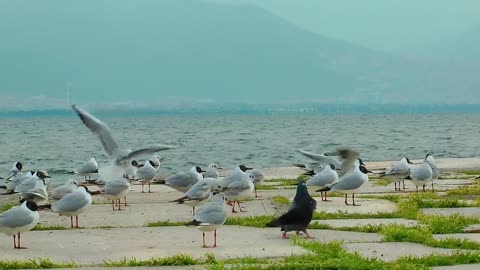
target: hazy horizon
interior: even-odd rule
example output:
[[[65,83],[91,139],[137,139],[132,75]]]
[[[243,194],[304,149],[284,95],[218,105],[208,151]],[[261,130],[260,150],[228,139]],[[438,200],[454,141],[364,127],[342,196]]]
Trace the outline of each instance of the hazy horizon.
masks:
[[[163,107],[186,108],[200,106],[217,106],[224,103],[245,104],[296,104],[310,102],[325,104],[480,104],[480,80],[476,74],[480,64],[480,2],[466,0],[454,3],[429,0],[420,2],[371,0],[359,2],[305,0],[301,1],[247,0],[185,0],[93,1],[71,2],[49,0],[37,2],[4,1],[0,3],[0,60],[0,94],[0,111],[16,111],[63,109],[73,102],[99,108],[122,107],[132,109]]]

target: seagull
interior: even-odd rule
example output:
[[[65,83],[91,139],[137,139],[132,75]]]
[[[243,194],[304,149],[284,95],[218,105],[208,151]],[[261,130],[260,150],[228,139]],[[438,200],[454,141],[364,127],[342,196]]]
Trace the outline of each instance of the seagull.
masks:
[[[98,173],[98,164],[95,156],[92,156],[89,161],[88,161],[81,166],[77,171],[77,175],[83,176],[85,177],[85,181],[87,181],[87,176],[89,181],[90,180],[91,180],[90,176],[94,173]]]
[[[22,183],[22,182],[31,178],[35,172],[33,171],[28,171],[23,174],[19,173],[8,182],[6,184],[6,193],[3,194],[13,194],[16,187]]]
[[[312,163],[308,163],[313,167],[308,171],[310,171],[313,169],[315,173],[319,172],[319,171],[323,166],[321,165],[324,165],[331,164],[335,166],[335,168],[340,169],[342,165],[343,161],[343,157],[342,156],[340,160],[334,157],[327,154],[318,154],[302,150],[299,150],[300,153],[310,158],[318,163],[318,166],[312,165]]]
[[[197,207],[201,205],[211,197],[211,188],[207,182],[203,180],[201,180],[191,187],[184,195],[184,196],[176,200],[170,202],[177,202],[178,204],[182,204],[184,203],[193,207],[193,215],[195,215],[195,207]]]
[[[92,200],[91,193],[86,186],[80,185],[82,186],[77,187],[75,191],[71,193],[67,194],[60,200],[51,206],[52,211],[59,214],[61,216],[69,216],[71,220],[71,228],[74,228],[73,221],[74,215],[76,220],[75,224],[75,228],[79,228],[79,219],[78,215],[82,213],[92,204]]]
[[[432,181],[433,172],[431,167],[428,161],[424,160],[421,164],[415,166],[411,166],[410,171],[410,176],[405,179],[411,179],[412,183],[416,186],[416,190],[418,194],[418,186],[423,186],[423,191],[425,192],[425,185]]]
[[[38,203],[43,201],[48,200],[48,194],[46,188],[47,188],[46,184],[45,179],[50,177],[46,171],[36,171],[32,176],[22,181],[22,183],[15,187],[14,192],[20,193],[22,197],[21,202],[28,200],[32,200]]]
[[[253,177],[251,174],[250,176],[243,172],[239,166],[234,171],[232,175],[229,176],[230,180],[235,179],[236,180],[230,182],[223,185],[224,187],[223,191],[230,202],[231,201],[233,203],[232,208],[232,213],[238,213],[235,210],[235,203],[237,203],[239,207],[240,212],[245,212],[240,205],[240,201],[248,200],[251,199],[254,191]]]
[[[197,212],[193,221],[186,224],[187,226],[190,225],[197,226],[197,228],[203,232],[203,249],[208,247],[205,242],[205,231],[214,231],[214,245],[211,247],[214,248],[217,246],[217,228],[224,224],[226,220],[227,214],[225,202],[226,202],[226,198],[224,194],[220,193],[213,196],[211,201],[208,202],[199,208]]]
[[[99,169],[100,177],[106,180],[121,178],[123,176],[125,169],[132,160],[139,156],[144,155],[153,154],[157,152],[174,148],[173,146],[163,145],[152,145],[148,147],[132,151],[120,148],[116,141],[114,139],[110,129],[107,125],[83,109],[76,105],[72,105],[73,110],[74,110],[85,125],[90,131],[96,135],[102,146],[102,147],[106,154],[111,160],[111,164],[103,168]]]
[[[295,164],[293,165],[307,172],[304,175],[312,176],[316,174],[317,173],[321,172],[324,168],[325,167],[323,163],[317,162],[309,162],[311,163],[301,164]]]
[[[219,178],[219,174],[218,169],[224,169],[215,164],[216,163],[211,163],[207,168],[205,173],[204,178]]]
[[[133,181],[135,181],[137,177],[136,175],[139,165],[137,161],[136,160],[132,160],[131,163],[131,165],[126,168],[123,178],[127,179],[129,182],[131,186],[131,190],[134,190],[133,185]]]
[[[165,184],[168,186],[181,192],[186,192],[188,189],[199,181],[203,179],[203,177],[201,173],[204,172],[199,166],[193,166],[189,171],[177,173],[177,174],[170,176],[165,180]]]
[[[12,178],[17,176],[17,174],[21,172],[23,168],[23,164],[20,162],[15,162],[11,170],[7,179],[8,180]]]
[[[380,175],[385,176],[385,179],[389,180],[387,181],[394,182],[395,186],[395,191],[401,191],[400,185],[400,181],[402,180],[410,174],[410,165],[413,164],[407,157],[403,157],[398,163],[394,164],[390,167],[383,173]],[[405,190],[405,185],[403,182],[403,187]],[[397,188],[397,183],[399,184],[398,189]]]
[[[436,166],[436,161],[432,154],[427,154],[425,159],[429,164],[432,170],[432,193],[434,190],[434,181],[438,179],[440,172],[437,165]]]
[[[136,173],[137,181],[139,181],[142,185],[142,193],[146,193],[144,191],[144,185],[147,184],[149,189],[148,192],[151,193],[151,181],[155,178],[156,172],[155,168],[153,166],[151,161],[147,161],[142,167],[138,168]]]
[[[130,183],[126,180],[123,178],[119,178],[119,179],[107,181],[104,186],[100,189],[100,191],[93,193],[96,194],[100,194],[100,196],[104,197],[110,200],[112,200],[112,207],[114,212],[115,210],[115,206],[117,199],[118,201],[118,210],[121,210],[121,201],[120,203],[121,198],[125,198],[125,206],[127,206],[127,204],[126,197],[130,189]]]
[[[316,200],[309,195],[307,187],[305,181],[302,180],[298,182],[296,194],[294,199],[287,212],[275,220],[272,221],[267,224],[268,227],[281,227],[281,230],[283,233],[282,239],[288,239],[287,233],[291,231],[296,231],[297,236],[301,230],[305,234],[307,238],[313,238],[307,233],[307,228],[311,221],[316,207]]]
[[[70,179],[66,181],[64,185],[57,187],[51,191],[50,196],[55,199],[58,200],[62,199],[64,196],[75,191],[77,189],[78,185],[78,184],[75,180],[71,179]]]
[[[19,206],[15,207],[0,214],[0,230],[8,235],[13,235],[14,247],[16,249],[24,249],[24,247],[21,247],[20,238],[21,233],[29,231],[37,225],[39,221],[38,205],[32,201],[25,201]],[[17,236],[18,238],[18,244],[17,241]]]
[[[326,167],[321,171],[317,173],[305,183],[308,186],[312,186],[318,188],[323,188],[329,185],[338,181],[338,175],[333,164],[329,164],[328,166],[324,166]],[[327,201],[327,197],[326,192],[321,192],[321,200],[323,201]]]
[[[257,187],[258,185],[262,185],[265,178],[265,176],[262,170],[258,169],[252,169],[246,171],[247,175],[251,176],[251,177],[253,180],[254,185],[255,197],[258,197],[257,191]]]
[[[338,153],[342,159],[342,164],[340,170],[338,174],[339,178],[338,182],[332,184],[328,186],[321,189],[317,190],[317,192],[338,191],[345,194],[345,205],[351,205],[347,203],[348,194],[352,194],[352,206],[360,206],[355,204],[354,193],[364,184],[369,181],[368,174],[372,171],[367,170],[361,159],[359,159],[359,152],[354,150],[345,148],[346,149],[339,149]]]

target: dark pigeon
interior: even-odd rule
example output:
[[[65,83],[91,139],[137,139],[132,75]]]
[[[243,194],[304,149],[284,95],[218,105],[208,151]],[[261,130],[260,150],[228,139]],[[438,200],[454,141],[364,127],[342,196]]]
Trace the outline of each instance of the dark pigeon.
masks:
[[[295,231],[298,235],[300,231],[304,233],[309,238],[313,238],[307,233],[307,228],[311,221],[316,207],[316,201],[309,195],[305,181],[302,180],[298,183],[296,195],[292,203],[287,212],[278,218],[279,219],[274,220],[267,224],[268,227],[281,227],[281,231],[283,232],[283,239],[288,239],[286,232]]]

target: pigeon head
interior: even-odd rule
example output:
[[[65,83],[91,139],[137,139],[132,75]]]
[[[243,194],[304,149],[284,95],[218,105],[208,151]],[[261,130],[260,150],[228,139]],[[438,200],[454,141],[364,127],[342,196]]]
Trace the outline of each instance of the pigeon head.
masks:
[[[32,211],[36,211],[38,210],[38,206],[36,202],[28,200],[28,201],[25,202],[27,208]]]
[[[309,195],[308,192],[307,186],[305,181],[304,180],[300,180],[297,186],[297,188],[296,195],[294,200],[297,200],[298,197],[304,197],[305,195]]]

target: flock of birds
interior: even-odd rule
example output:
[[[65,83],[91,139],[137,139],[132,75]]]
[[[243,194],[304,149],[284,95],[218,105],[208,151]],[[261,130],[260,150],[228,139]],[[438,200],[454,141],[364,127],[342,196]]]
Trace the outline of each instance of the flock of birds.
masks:
[[[121,209],[121,199],[125,200],[123,204],[127,206],[127,195],[132,189],[132,184],[141,184],[144,194],[144,186],[148,184],[148,193],[153,180],[184,193],[171,203],[191,205],[195,219],[185,225],[194,225],[203,232],[203,247],[207,247],[205,239],[205,232],[214,231],[214,248],[217,244],[217,228],[225,223],[227,216],[227,204],[232,206],[231,213],[245,212],[240,203],[258,196],[256,186],[261,185],[265,177],[260,169],[249,168],[243,165],[236,167],[230,175],[222,178],[219,173],[221,167],[214,163],[210,164],[205,171],[196,165],[189,170],[175,174],[163,180],[155,180],[162,160],[154,153],[175,148],[168,145],[153,145],[133,151],[120,148],[107,125],[80,107],[73,105],[73,109],[88,129],[96,135],[105,153],[111,160],[106,166],[99,167],[95,156],[78,168],[75,174],[84,177],[84,182],[70,179],[63,185],[47,191],[50,177],[46,171],[24,171],[22,162],[15,162],[3,188],[6,190],[3,194],[19,193],[21,197],[19,206],[14,207],[0,214],[0,231],[13,236],[14,249],[22,248],[20,241],[21,233],[29,231],[37,225],[40,219],[38,211],[48,209],[62,216],[69,216],[71,228],[79,228],[79,215],[87,210],[92,204],[92,196],[98,195],[112,201],[112,210]],[[311,186],[321,193],[322,201],[327,201],[327,191],[337,191],[345,194],[345,204],[357,206],[354,195],[368,180],[369,171],[360,157],[360,153],[352,149],[339,149],[333,155],[317,154],[301,150],[298,152],[311,159],[310,163],[298,166],[308,171],[304,174],[312,176],[308,181],[299,181],[295,197],[287,212],[271,222],[266,226],[280,227],[284,238],[288,238],[287,233],[293,231],[298,234],[303,233],[310,239],[307,228],[312,219],[316,206],[316,200],[309,195],[307,186]],[[438,177],[439,171],[433,155],[427,155],[422,164],[412,164],[408,158],[404,158],[381,174],[395,184],[395,191],[400,190],[400,182],[410,178],[417,188],[422,185],[425,192],[425,186],[431,182]],[[141,165],[137,160],[138,156],[153,155]],[[99,174],[98,179],[92,181],[91,174]],[[90,185],[99,186],[98,190],[89,190]],[[352,204],[348,204],[348,194],[352,194]],[[50,198],[56,199],[54,203],[47,203]]]

